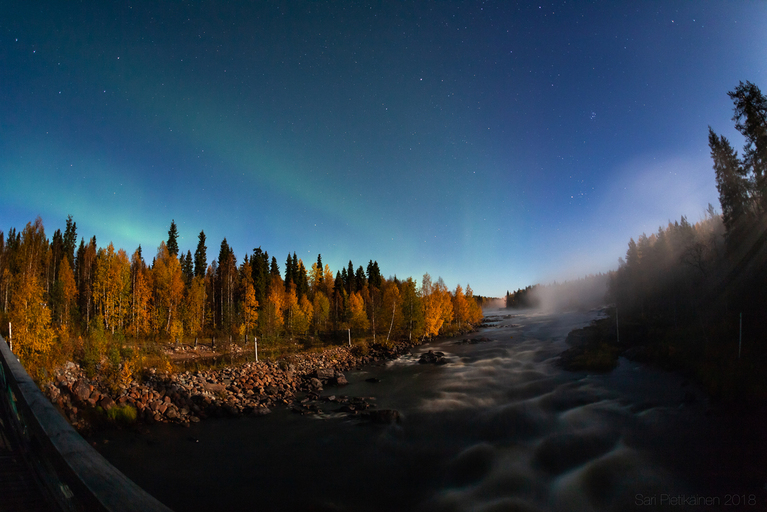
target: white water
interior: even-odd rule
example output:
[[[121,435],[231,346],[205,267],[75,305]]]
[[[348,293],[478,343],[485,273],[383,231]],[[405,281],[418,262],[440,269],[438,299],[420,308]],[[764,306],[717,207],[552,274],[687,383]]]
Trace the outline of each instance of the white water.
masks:
[[[529,311],[506,319],[507,311],[485,312],[495,323],[472,337],[486,337],[495,341],[471,345],[447,339],[418,349],[413,355],[347,375],[349,387],[325,389],[325,395],[374,396],[379,408],[395,408],[403,415],[399,425],[385,426],[368,424],[332,412],[335,406],[322,406],[328,414],[316,417],[300,416],[284,410],[265,417],[205,421],[192,427],[156,426],[146,435],[123,432],[106,433],[94,439],[99,450],[121,470],[175,510],[437,510],[442,511],[559,510],[764,510],[766,465],[763,421],[753,416],[734,418],[711,413],[704,396],[678,376],[621,359],[619,367],[608,375],[564,372],[555,363],[569,330],[587,325],[598,313],[537,314]],[[445,352],[450,362],[442,366],[418,365],[418,353],[429,349]],[[364,382],[370,376],[380,379],[379,383]]]

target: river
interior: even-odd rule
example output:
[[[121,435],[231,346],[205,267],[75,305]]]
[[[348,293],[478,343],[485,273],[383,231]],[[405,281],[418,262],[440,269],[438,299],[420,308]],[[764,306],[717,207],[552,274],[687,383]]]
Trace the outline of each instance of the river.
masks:
[[[710,406],[702,393],[680,376],[621,359],[618,368],[606,375],[564,372],[555,363],[570,330],[587,325],[599,312],[552,313],[485,311],[491,324],[470,337],[493,340],[475,344],[460,344],[461,338],[439,340],[387,364],[347,373],[348,387],[327,387],[322,394],[374,397],[379,408],[396,409],[402,414],[399,424],[377,425],[336,413],[325,403],[322,416],[302,416],[283,409],[266,416],[207,420],[187,428],[156,424],[148,432],[106,431],[89,439],[108,460],[161,501],[179,512],[200,510],[481,511],[766,510],[767,436],[763,415],[727,415]],[[443,365],[418,365],[418,354],[428,350],[443,351],[450,362]]]

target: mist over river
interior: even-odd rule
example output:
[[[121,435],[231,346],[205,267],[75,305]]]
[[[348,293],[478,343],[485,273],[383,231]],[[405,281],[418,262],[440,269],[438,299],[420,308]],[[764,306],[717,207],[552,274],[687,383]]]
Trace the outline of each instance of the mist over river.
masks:
[[[187,428],[158,424],[145,433],[110,431],[92,437],[97,449],[132,479],[174,510],[321,510],[378,511],[401,510],[469,511],[534,510],[554,511],[693,510],[766,510],[767,430],[762,413],[728,415],[709,405],[707,399],[682,377],[622,359],[614,372],[602,375],[566,372],[555,364],[570,330],[584,326],[600,314],[596,311],[550,314],[496,310],[484,312],[491,324],[472,335],[431,343],[384,365],[346,373],[349,386],[325,388],[323,396],[375,397],[378,409],[396,409],[402,415],[399,424],[377,425],[333,411],[339,406],[323,402],[321,415],[303,416],[281,408],[266,416],[207,420]],[[428,350],[443,351],[449,362],[443,365],[418,364],[419,354]],[[493,340],[475,344],[460,343],[466,337]]]

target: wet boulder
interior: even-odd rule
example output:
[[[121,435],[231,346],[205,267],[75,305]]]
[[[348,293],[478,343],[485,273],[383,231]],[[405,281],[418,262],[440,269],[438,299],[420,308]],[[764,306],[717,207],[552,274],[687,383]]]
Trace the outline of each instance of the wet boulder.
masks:
[[[322,383],[319,379],[315,378],[311,378],[309,382],[309,386],[310,390],[317,391],[321,391],[323,388]]]
[[[316,370],[316,378],[321,381],[326,382],[331,380],[335,378],[335,371],[331,368],[320,368]]]
[[[339,386],[343,386],[348,384],[348,382],[345,376],[342,372],[336,370],[335,374],[336,384]]]
[[[429,350],[429,351],[421,355],[419,359],[419,364],[435,364],[439,365],[447,363],[444,353],[438,351],[436,352]]]
[[[79,400],[84,402],[89,399],[91,393],[91,389],[89,385],[82,379],[77,381],[72,391]]]

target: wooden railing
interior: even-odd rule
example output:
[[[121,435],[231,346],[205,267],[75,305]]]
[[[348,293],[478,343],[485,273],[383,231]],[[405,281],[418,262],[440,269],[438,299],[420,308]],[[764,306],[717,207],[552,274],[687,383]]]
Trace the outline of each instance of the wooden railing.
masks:
[[[4,429],[33,473],[41,493],[61,510],[74,510],[119,512],[124,511],[145,511],[170,512],[168,508],[129,479],[112,465],[83,439],[46,398],[11,351],[4,339],[0,337],[0,408]]]

